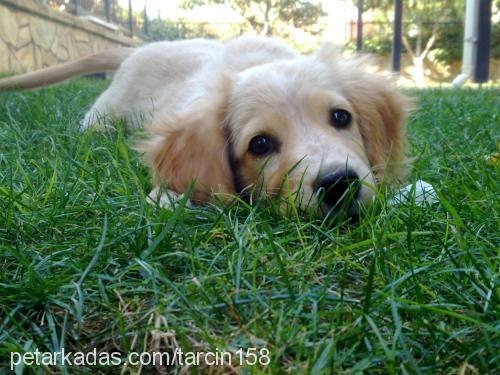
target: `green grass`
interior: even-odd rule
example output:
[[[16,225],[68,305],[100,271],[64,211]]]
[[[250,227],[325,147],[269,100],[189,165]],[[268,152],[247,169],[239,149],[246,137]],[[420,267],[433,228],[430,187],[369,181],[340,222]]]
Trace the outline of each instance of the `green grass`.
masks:
[[[434,90],[410,92],[420,103],[409,122],[410,154],[416,158],[410,182],[420,178],[434,185],[441,201],[431,207],[388,205],[389,194],[381,194],[355,225],[343,222],[331,225],[299,216],[279,217],[273,208],[262,204],[182,208],[170,211],[146,205],[145,196],[151,187],[148,172],[130,146],[131,140],[121,132],[80,134],[77,130],[80,117],[106,83],[80,80],[68,85],[33,92],[0,94],[0,364],[0,373],[7,373],[11,351],[86,351],[118,352],[171,350],[177,344],[185,351],[233,350],[251,347],[270,349],[269,366],[245,366],[250,373],[379,373],[474,374],[496,373],[500,369],[499,272],[499,168],[485,162],[486,156],[498,151],[500,113],[499,90]],[[24,367],[25,372],[88,373],[119,373],[123,366],[66,368],[40,366]],[[153,339],[155,329],[171,332],[169,343]],[[127,367],[130,373],[150,373],[154,368]]]

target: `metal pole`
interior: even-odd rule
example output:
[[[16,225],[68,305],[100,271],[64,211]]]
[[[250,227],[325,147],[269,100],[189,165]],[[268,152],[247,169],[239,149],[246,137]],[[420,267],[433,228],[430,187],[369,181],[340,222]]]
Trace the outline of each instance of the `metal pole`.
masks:
[[[75,8],[74,10],[74,14],[78,16],[80,12],[80,0],[74,0],[74,4]]]
[[[475,61],[475,57],[477,54],[478,24],[479,2],[478,0],[466,0],[465,24],[464,33],[464,41],[462,55],[462,72],[452,82],[455,87],[462,87],[472,75],[474,70]]]
[[[400,72],[401,68],[401,58],[402,36],[402,19],[403,5],[402,0],[394,0],[394,28],[393,32],[392,55],[392,72]]]
[[[133,28],[132,11],[132,0],[129,0],[128,3],[128,21],[130,33],[131,38],[133,35]]]
[[[483,83],[488,81],[489,73],[490,48],[491,32],[491,0],[482,0],[479,2],[478,17],[478,23],[477,46],[475,59],[473,79],[475,83]]]
[[[111,7],[110,0],[104,0],[104,9],[105,15],[107,22],[110,22],[111,20],[111,13],[110,11]]]
[[[144,9],[144,32],[147,36],[148,34],[148,29],[149,27],[148,22],[147,7],[147,3],[145,0]]]
[[[359,54],[362,51],[363,45],[363,5],[364,1],[362,0],[358,0],[357,5],[358,11],[357,26],[357,30],[356,49]]]

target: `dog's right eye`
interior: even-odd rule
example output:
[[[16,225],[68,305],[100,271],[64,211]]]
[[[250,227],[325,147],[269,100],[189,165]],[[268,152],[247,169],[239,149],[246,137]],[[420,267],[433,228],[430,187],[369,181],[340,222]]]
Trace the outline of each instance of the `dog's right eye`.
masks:
[[[348,111],[340,109],[332,109],[330,112],[330,124],[335,127],[335,128],[340,129],[348,127],[351,122],[352,118],[352,116]]]
[[[269,136],[263,135],[257,135],[250,140],[249,147],[249,152],[256,156],[265,156],[273,152],[274,152],[275,148],[273,140]]]

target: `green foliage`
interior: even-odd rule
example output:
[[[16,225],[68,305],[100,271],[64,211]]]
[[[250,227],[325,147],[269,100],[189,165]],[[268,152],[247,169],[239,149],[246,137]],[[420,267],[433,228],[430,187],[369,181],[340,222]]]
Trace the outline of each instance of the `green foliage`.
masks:
[[[376,21],[374,22],[365,24],[363,42],[363,50],[365,53],[387,55],[391,53],[392,45],[392,28],[389,27],[387,22]],[[351,41],[344,47],[346,50],[355,51],[356,49],[356,45],[355,41]]]
[[[433,60],[448,63],[462,59],[463,37],[463,26],[465,14],[465,6],[463,1],[456,0],[438,1],[403,1],[404,7],[403,12],[404,24],[403,31],[412,48],[416,51],[419,43],[423,48],[432,35],[435,27],[436,39],[432,48]],[[372,10],[376,28],[371,30],[365,30],[365,36],[363,48],[367,53],[389,54],[391,50],[392,28],[392,23],[386,22],[393,10],[393,0],[364,0],[364,10]],[[500,59],[500,24],[492,21],[491,50],[491,57]],[[493,18],[498,19],[500,11],[500,2],[496,0],[493,4]],[[346,48],[354,50],[356,46],[351,42]]]
[[[148,31],[146,34],[143,28],[141,35],[141,38],[147,41],[177,40],[186,38],[186,30],[183,24],[177,23],[168,22],[161,19],[153,19],[148,22]]]
[[[323,10],[321,4],[309,1],[283,0],[275,3],[271,6],[278,8],[279,18],[282,22],[291,23],[298,28],[306,29],[316,24],[319,18],[325,16],[326,14]]]
[[[500,24],[495,22],[492,26],[491,45],[491,56],[495,58],[500,59]]]
[[[219,38],[224,37],[224,35],[217,26],[206,23],[196,23],[176,22],[159,19],[155,19],[150,21],[147,34],[143,28],[141,36],[145,41],[177,40],[204,37],[205,38]],[[236,26],[231,26],[229,31],[226,30],[226,34],[233,36],[238,34],[239,28]]]
[[[463,1],[457,0],[435,1],[430,0],[418,1],[412,0],[403,2],[403,33],[412,51],[418,55],[422,53],[428,41],[435,35],[435,41],[430,49],[435,50],[434,56],[438,61],[449,62],[461,58],[461,54],[463,39],[463,28],[464,6]],[[385,54],[390,53],[390,42],[392,38],[392,23],[385,22],[393,13],[393,0],[367,0],[365,4],[365,10],[372,10],[375,22],[381,22],[378,31],[367,35],[364,41],[364,48],[367,52]]]
[[[172,337],[184,351],[267,347],[272,361],[267,367],[245,366],[249,374],[304,373],[445,374],[466,372],[493,374],[499,369],[500,335],[498,319],[500,313],[498,236],[500,205],[498,198],[499,167],[485,163],[486,156],[498,151],[499,90],[428,90],[409,93],[420,102],[408,125],[414,167],[409,182],[421,178],[433,184],[441,201],[430,207],[387,204],[392,193],[382,190],[372,205],[364,209],[357,223],[344,222],[328,223],[298,215],[279,217],[276,207],[258,201],[253,207],[241,202],[229,206],[213,205],[167,210],[145,204],[145,197],[151,187],[150,176],[122,131],[79,133],[77,121],[106,84],[82,80],[59,87],[23,93],[0,93],[0,241],[0,367],[7,372],[10,351],[55,351],[63,345],[67,351],[164,351],[173,351]],[[56,373],[103,374],[128,372],[156,373],[159,368],[89,367],[48,369],[42,366],[28,366],[18,373]],[[171,345],[156,340],[163,331]]]
[[[445,22],[440,24],[438,28],[438,33],[439,37],[436,41],[434,49],[436,54],[435,56],[437,61],[448,63],[461,60],[462,56],[463,42],[463,22],[459,21],[454,22]]]
[[[405,0],[403,3],[403,16],[406,22],[419,23],[432,22],[437,20],[436,17],[442,17],[454,19],[463,17],[465,10],[465,6],[463,0],[445,0],[441,1],[429,0]],[[388,19],[389,14],[393,12],[394,0],[364,0],[364,11],[370,10],[376,13],[374,15],[379,21]],[[353,4],[357,4],[357,0],[353,0]]]
[[[143,32],[143,38],[148,41],[179,39],[197,37],[213,37],[223,39],[236,36],[246,32],[253,34],[270,35],[275,35],[287,40],[295,47],[304,52],[316,47],[318,42],[314,37],[322,32],[322,25],[318,22],[319,18],[325,15],[320,3],[298,0],[271,0],[263,2],[259,1],[235,0],[228,4],[245,19],[243,24],[221,25],[208,23],[200,24],[192,24],[184,22],[175,23],[163,20],[151,20],[148,35]],[[226,3],[221,0],[186,0],[180,4],[186,8],[193,8],[206,5]]]
[[[304,0],[268,0],[264,1],[242,0],[230,0],[229,5],[240,14],[245,20],[247,29],[251,30],[256,33],[266,35],[283,35],[283,29],[287,26],[293,25],[294,27],[299,28],[311,33],[317,32],[317,21],[325,14],[320,3]],[[184,7],[189,8],[209,4],[220,4],[228,2],[221,0],[187,0],[182,3]]]

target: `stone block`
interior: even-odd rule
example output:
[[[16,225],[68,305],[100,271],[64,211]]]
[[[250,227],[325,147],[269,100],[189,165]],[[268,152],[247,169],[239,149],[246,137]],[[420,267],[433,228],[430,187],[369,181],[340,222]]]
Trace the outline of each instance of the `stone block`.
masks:
[[[69,55],[68,51],[64,46],[60,45],[59,46],[56,52],[57,59],[61,62],[68,61],[69,59]]]
[[[18,26],[19,27],[28,26],[30,21],[30,17],[27,13],[21,12],[16,12],[15,15],[16,22]]]
[[[73,32],[69,32],[71,33],[67,33],[66,37],[67,45],[67,50],[69,55],[69,59],[72,60],[73,60],[79,57],[78,54],[78,52],[76,48],[76,43],[73,38]]]
[[[43,66],[42,61],[41,50],[39,46],[33,45],[34,61],[36,70],[37,69],[41,69]]]
[[[46,22],[42,19],[34,16],[30,18],[30,28],[32,37],[34,42],[37,46],[42,47],[44,37],[45,29],[45,24]]]
[[[20,61],[16,58],[15,51],[13,48],[9,48],[9,71],[12,72],[16,73],[20,73],[24,72],[23,66],[22,65]]]
[[[78,57],[83,57],[92,54],[92,49],[90,43],[80,42],[76,42],[75,49],[76,49],[76,53]]]
[[[55,39],[57,39],[56,31],[57,29],[57,24],[53,22],[47,22],[46,33],[46,39],[45,37],[46,42],[44,46],[45,50],[50,50],[53,44]]]
[[[32,17],[30,20],[30,27],[33,40],[36,45],[48,51],[51,47],[56,33],[56,24],[52,22],[48,22],[40,18],[36,17]]]
[[[29,26],[22,26],[18,31],[16,46],[18,49],[23,47],[30,43],[32,41],[31,32]]]
[[[67,34],[71,32],[70,28],[66,26],[58,24],[56,28],[56,37],[58,41],[58,47],[61,46],[67,48]]]
[[[0,0],[0,71],[22,72],[53,65],[57,63],[75,59],[97,52],[116,47],[122,44],[135,44],[134,40],[128,39],[119,33],[113,33],[107,30],[103,30],[94,24],[75,18],[70,15],[50,10],[35,0],[27,0],[19,1],[19,8],[13,0],[5,2]],[[4,4],[15,4],[12,8]]]
[[[31,71],[35,69],[35,65],[34,56],[32,45],[28,45],[24,47],[19,49],[15,52],[15,55],[16,59],[21,66],[22,67],[22,71]]]
[[[104,40],[100,38],[96,37],[92,40],[92,50],[94,53],[102,51],[106,49],[106,44]]]
[[[15,46],[17,41],[17,37],[18,27],[14,15],[10,10],[5,7],[0,5],[0,39],[12,46]]]
[[[89,42],[90,40],[90,34],[87,32],[77,29],[76,28],[73,32],[74,40],[78,42]]]
[[[56,34],[53,40],[50,49],[48,50],[54,54],[57,54],[57,52],[59,45],[59,39],[60,39],[59,35]]]
[[[0,72],[6,72],[10,71],[9,58],[9,54],[10,54],[8,46],[4,41],[0,39]]]
[[[55,65],[59,62],[57,57],[53,54],[50,52],[46,51],[42,49],[40,52],[41,52],[42,67],[47,67]]]

